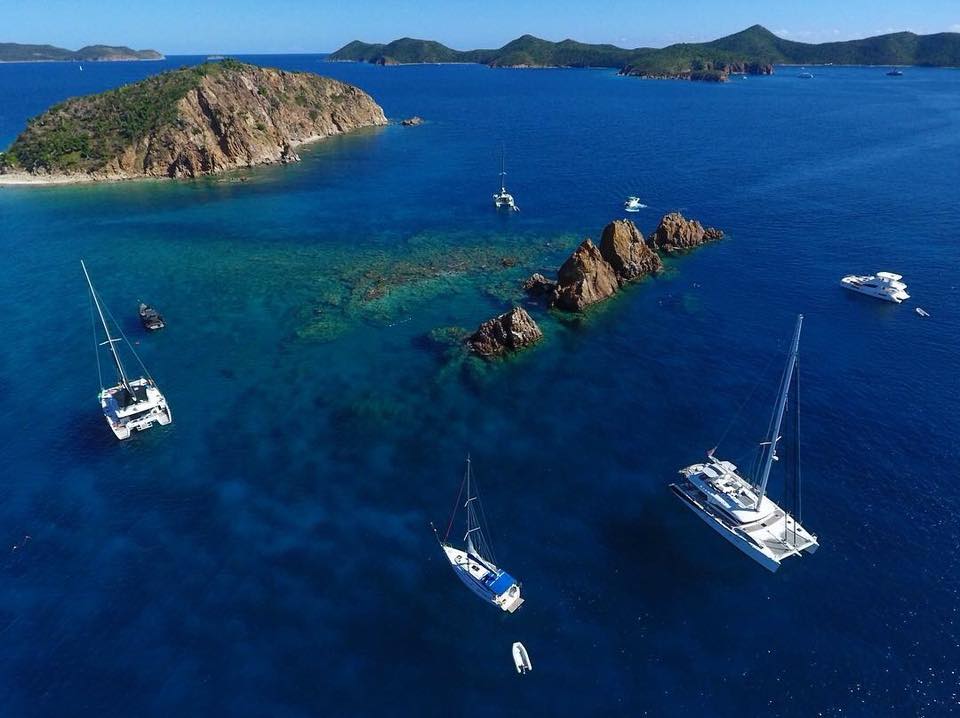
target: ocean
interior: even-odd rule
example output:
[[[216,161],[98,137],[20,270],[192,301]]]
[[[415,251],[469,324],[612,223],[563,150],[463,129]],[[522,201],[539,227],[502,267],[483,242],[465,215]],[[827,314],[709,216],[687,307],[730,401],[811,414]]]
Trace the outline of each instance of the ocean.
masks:
[[[877,68],[818,67],[807,81],[793,67],[720,85],[622,78],[607,70],[491,70],[477,65],[378,67],[293,55],[242,59],[333,76],[368,90],[393,120],[420,114],[426,124],[364,131],[304,148],[301,163],[197,180],[0,189],[0,556],[0,713],[4,716],[646,716],[942,716],[960,708],[958,679],[960,328],[960,72],[911,67],[898,79]],[[819,536],[821,550],[768,573],[721,539],[671,495],[667,484],[724,436],[717,455],[738,462],[761,441],[797,313],[805,314],[800,359],[804,525]],[[553,272],[577,243],[623,216],[650,233],[662,214],[676,209],[728,233],[580,317],[553,313],[523,297],[519,283],[533,271]],[[104,300],[169,400],[175,422],[119,443],[99,413],[96,350],[81,257]],[[430,529],[448,522],[469,452],[499,561],[523,582],[524,607],[509,616],[475,598],[452,574]],[[8,146],[30,117],[63,98],[106,89],[203,58],[175,57],[159,62],[0,64],[0,146]],[[488,362],[466,356],[453,337],[518,303],[527,307],[546,333],[541,344],[508,360]],[[882,270],[902,273],[913,298],[901,306],[843,292],[840,276]],[[494,212],[501,148],[520,213]],[[165,314],[167,329],[147,336],[135,316],[141,298]],[[518,676],[509,653],[514,640],[528,647],[534,671]],[[621,203],[636,194],[649,208],[626,216]],[[774,497],[783,492],[783,469],[771,479]]]

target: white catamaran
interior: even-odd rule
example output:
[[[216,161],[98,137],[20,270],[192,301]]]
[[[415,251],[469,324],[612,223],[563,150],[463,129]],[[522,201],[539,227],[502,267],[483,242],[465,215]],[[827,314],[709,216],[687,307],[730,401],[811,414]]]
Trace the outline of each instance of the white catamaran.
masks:
[[[437,536],[446,557],[457,576],[470,590],[482,599],[497,606],[505,612],[514,613],[525,600],[521,597],[520,585],[517,580],[496,565],[492,547],[484,532],[486,525],[480,501],[472,475],[470,458],[468,456],[465,475],[453,514],[448,525],[447,534],[443,539]],[[447,542],[459,505],[460,499],[464,494],[464,487],[466,496],[464,507],[466,511],[466,530],[463,550]]]
[[[496,209],[506,208],[513,211],[520,211],[516,205],[513,196],[505,190],[505,176],[504,153],[502,148],[501,153],[501,170],[500,174],[501,180],[501,187],[499,192],[493,195],[494,202]]]
[[[149,374],[140,362],[146,376],[130,380],[123,365],[115,345],[123,340],[136,356],[126,339],[117,339],[112,336],[98,296],[93,286],[85,264],[80,260],[88,284],[90,295],[106,337],[105,341],[96,340],[98,345],[97,355],[98,373],[100,372],[99,346],[107,346],[117,370],[117,385],[104,387],[101,373],[101,390],[98,397],[106,422],[117,438],[123,440],[130,438],[134,431],[141,431],[151,428],[154,424],[167,425],[172,422],[172,414],[164,397]]]
[[[739,474],[734,464],[714,458],[712,449],[708,454],[708,462],[688,466],[680,471],[683,479],[670,485],[674,493],[712,528],[743,552],[772,572],[776,571],[783,559],[803,553],[813,554],[819,546],[817,538],[800,524],[799,419],[799,396],[794,401],[797,413],[794,423],[797,443],[795,450],[795,518],[767,496],[767,487],[773,462],[777,460],[777,446],[782,437],[780,432],[797,363],[799,343],[803,316],[799,315],[781,382],[777,402],[769,424],[766,440],[760,444],[760,474],[755,482]]]

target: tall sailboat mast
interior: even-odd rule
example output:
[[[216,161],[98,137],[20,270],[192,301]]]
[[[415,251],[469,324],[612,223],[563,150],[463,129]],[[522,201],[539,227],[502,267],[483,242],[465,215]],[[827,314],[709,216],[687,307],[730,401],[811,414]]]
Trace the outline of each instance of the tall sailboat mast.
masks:
[[[471,459],[469,454],[467,458],[466,475],[466,499],[465,503],[466,515],[466,532],[464,537],[467,553],[476,555],[477,551],[472,538],[472,534],[479,531],[480,529],[472,504],[476,499],[472,492],[471,481]]]
[[[782,378],[777,402],[770,421],[760,477],[756,485],[758,490],[757,497],[757,505],[758,507],[764,496],[773,462],[776,456],[776,450],[784,415],[791,382],[798,355],[799,342],[803,318],[801,313],[797,318],[796,326]]]
[[[132,399],[136,397],[130,385],[121,361],[114,345],[120,339],[114,339],[111,334],[96,293],[84,262],[81,259],[81,265],[83,269],[90,292],[106,335],[107,340],[105,343],[109,348],[117,369],[120,381],[129,394]]]
[[[506,176],[505,167],[505,156],[504,158],[505,151],[503,145],[501,148],[501,170],[500,174],[501,178],[501,193],[505,193],[505,174]]]

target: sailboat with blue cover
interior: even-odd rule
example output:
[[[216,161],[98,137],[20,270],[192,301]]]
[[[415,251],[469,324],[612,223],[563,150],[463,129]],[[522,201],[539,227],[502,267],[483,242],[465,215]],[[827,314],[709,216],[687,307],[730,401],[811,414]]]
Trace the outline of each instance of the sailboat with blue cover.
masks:
[[[475,480],[472,475],[471,461],[468,456],[465,474],[453,513],[449,522],[446,534],[443,539],[438,539],[446,557],[458,578],[474,593],[482,599],[509,613],[515,612],[525,600],[521,596],[520,584],[513,576],[497,566]],[[466,523],[463,548],[456,547],[448,541],[461,500],[465,496],[463,505],[466,515]]]

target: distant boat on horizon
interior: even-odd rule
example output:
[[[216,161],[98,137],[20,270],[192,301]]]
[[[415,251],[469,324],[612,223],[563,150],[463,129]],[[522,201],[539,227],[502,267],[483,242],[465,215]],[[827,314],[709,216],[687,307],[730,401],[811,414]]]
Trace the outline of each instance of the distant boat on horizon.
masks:
[[[465,474],[454,511],[449,523],[446,536],[442,539],[437,537],[446,557],[457,576],[475,595],[509,613],[515,612],[524,601],[518,580],[497,566],[489,537],[485,536],[486,522],[472,473],[471,459],[468,455]],[[466,511],[466,530],[464,536],[464,548],[457,548],[447,541],[463,495],[467,496],[463,505]]]
[[[766,438],[759,446],[758,464],[759,474],[754,481],[742,475],[733,463],[716,459],[714,449],[708,452],[706,462],[689,466],[679,471],[683,478],[669,486],[676,496],[714,530],[745,554],[773,573],[777,570],[784,559],[804,553],[813,554],[819,547],[817,537],[800,525],[799,396],[794,397],[795,417],[794,428],[794,504],[795,518],[767,496],[767,487],[773,463],[779,460],[777,453],[788,398],[796,369],[803,316],[799,314],[782,377],[777,401],[769,423]],[[798,393],[799,381],[793,389]]]
[[[896,68],[893,68],[885,74],[888,76],[902,76],[904,75],[903,71],[900,70]]]

